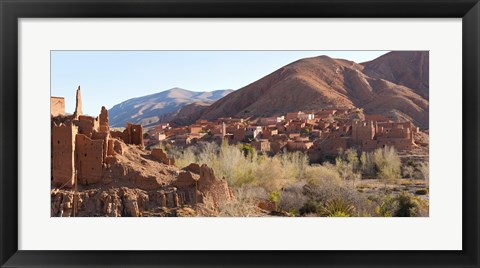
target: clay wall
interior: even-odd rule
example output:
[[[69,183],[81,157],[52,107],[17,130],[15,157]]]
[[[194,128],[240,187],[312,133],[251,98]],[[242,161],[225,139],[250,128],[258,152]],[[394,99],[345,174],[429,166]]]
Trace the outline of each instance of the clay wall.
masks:
[[[378,139],[380,140],[370,141],[364,141],[362,144],[362,150],[371,152],[379,148],[392,147],[399,151],[412,149],[414,145],[411,140],[407,139]]]
[[[277,129],[273,129],[266,127],[264,129],[263,127],[262,133],[261,135],[263,139],[268,139],[273,136],[278,134],[278,130]]]
[[[390,129],[384,129],[383,134],[380,136],[383,138],[399,138],[408,139],[410,136],[410,129],[397,128],[394,128]]]
[[[233,140],[236,142],[240,142],[244,140],[246,135],[246,131],[245,128],[238,128],[240,129],[236,129],[233,133]]]
[[[128,134],[129,140],[129,144],[139,145],[143,146],[143,133],[142,126],[138,124],[132,124],[127,122],[126,129]]]
[[[103,106],[102,105],[101,112],[98,118],[99,118],[99,126],[98,128],[99,132],[108,132],[109,130],[109,124],[108,113],[107,109]]]
[[[278,153],[282,152],[285,147],[286,147],[287,143],[287,141],[280,140],[270,141],[270,148],[273,153]]]
[[[108,145],[109,133],[107,132],[94,132],[91,138],[94,140],[103,140],[104,144],[103,142],[103,162],[105,162],[105,159],[107,155],[108,149]]]
[[[306,152],[309,148],[313,146],[313,142],[307,141],[288,141],[287,144],[287,149],[290,151],[299,151]]]
[[[255,141],[251,142],[251,146],[259,152],[266,152],[270,151],[270,142],[268,141],[262,140],[260,141]]]
[[[300,112],[290,112],[292,113],[287,113],[285,117],[285,120],[288,121],[292,120],[297,119]]]
[[[143,145],[143,130],[141,125],[133,124],[127,122],[126,127],[126,128],[123,132],[117,131],[111,131],[109,132],[111,137],[116,138],[123,140],[126,144]]]
[[[202,127],[200,126],[195,126],[193,125],[189,127],[189,132],[192,133],[200,133],[202,131]]]
[[[75,138],[78,131],[78,127],[71,125],[62,125],[58,126],[54,125],[52,127],[52,176],[53,182],[56,186],[73,187],[75,176]]]
[[[103,173],[104,145],[104,139],[93,140],[82,134],[76,134],[76,149],[77,161],[78,179],[78,183],[84,185],[97,183],[101,181]]]
[[[116,154],[114,148],[114,144],[115,140],[113,139],[108,139],[107,146],[107,155],[110,156],[114,156]]]
[[[65,115],[65,101],[63,97],[51,97],[50,102],[51,100],[51,116],[54,116]]]
[[[74,118],[76,119],[81,115],[83,115],[82,105],[82,101],[81,96],[80,86],[79,86],[76,92],[76,102],[74,114]]]
[[[365,115],[365,121],[382,122],[390,122],[390,119],[389,119],[382,115],[376,114],[372,114],[370,115]]]
[[[375,127],[373,123],[374,122],[362,122],[354,121],[352,125],[352,138],[353,142],[360,142],[366,140],[371,140],[374,138],[375,134]]]
[[[80,115],[79,117],[78,115],[78,120],[74,121],[74,124],[78,126],[78,132],[87,136],[87,137],[91,137],[94,130],[96,120],[92,117],[90,116]]]
[[[126,143],[127,143],[128,137],[126,132],[125,129],[122,133],[122,131],[110,131],[110,135],[112,138],[116,138],[121,140],[125,142]]]
[[[175,163],[175,159],[173,158],[169,158],[163,150],[159,148],[153,148],[151,152],[151,156],[156,160],[164,164],[169,165],[174,165]]]
[[[222,127],[220,126],[216,126],[210,130],[210,132],[212,135],[221,134],[222,134]]]

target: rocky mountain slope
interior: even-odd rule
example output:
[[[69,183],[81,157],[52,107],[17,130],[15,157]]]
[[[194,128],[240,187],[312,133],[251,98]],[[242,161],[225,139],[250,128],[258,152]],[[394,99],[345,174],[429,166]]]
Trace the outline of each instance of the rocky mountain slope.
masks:
[[[214,102],[205,103],[207,102],[196,102],[186,105],[179,109],[175,116],[171,121],[170,119],[170,124],[173,126],[177,126],[188,125],[193,124],[198,117],[197,116],[197,115],[202,113],[204,109],[212,104]]]
[[[130,99],[114,106],[109,110],[110,122],[110,127],[124,127],[127,121],[133,123],[145,126],[171,121],[182,107],[191,103],[198,102],[211,103],[225,96],[234,90],[218,90],[210,92],[196,92],[178,88],[173,88],[171,89],[154,94],[136,98]]]
[[[423,128],[428,128],[429,123],[428,118],[429,107],[428,96],[428,52],[390,52],[372,61],[361,64],[350,61],[322,56],[302,59],[285,66],[270,74],[234,92],[206,107],[190,120],[194,120],[199,118],[211,120],[224,116],[241,117],[251,116],[259,117],[283,114],[287,112],[317,110],[324,108],[354,107],[363,108],[367,114],[381,114],[396,120],[406,119]]]
[[[413,52],[405,51],[397,51],[388,53],[373,60],[368,62],[362,63],[364,67],[363,73],[373,78],[377,78],[384,79],[397,84],[405,86],[410,88],[423,97],[428,100],[429,94],[429,55],[428,51],[417,51]]]

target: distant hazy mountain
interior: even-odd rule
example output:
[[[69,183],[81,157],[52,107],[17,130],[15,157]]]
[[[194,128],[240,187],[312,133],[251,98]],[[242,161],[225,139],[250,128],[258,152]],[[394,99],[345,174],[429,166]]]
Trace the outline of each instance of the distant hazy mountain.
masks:
[[[127,100],[112,107],[109,111],[110,127],[124,127],[127,121],[136,124],[141,124],[145,126],[154,125],[159,123],[168,122],[173,119],[182,107],[189,104],[198,102],[210,104],[234,91],[232,90],[217,90],[209,92],[196,92],[187,90],[180,88],[174,88],[154,94]]]

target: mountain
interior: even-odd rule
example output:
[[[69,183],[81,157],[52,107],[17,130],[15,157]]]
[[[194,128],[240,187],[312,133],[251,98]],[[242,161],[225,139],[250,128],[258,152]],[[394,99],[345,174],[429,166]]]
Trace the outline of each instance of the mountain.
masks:
[[[198,119],[197,115],[201,113],[206,107],[210,106],[213,102],[205,103],[207,102],[193,102],[195,103],[188,104],[179,109],[178,111],[173,118],[169,121],[172,126],[178,126],[189,125],[194,123],[196,119]]]
[[[244,117],[248,116],[259,117],[284,114],[288,112],[299,111],[312,111],[324,108],[354,107],[363,108],[367,114],[381,114],[394,119],[406,119],[423,128],[428,128],[429,123],[428,114],[429,110],[428,93],[428,52],[391,52],[370,62],[359,64],[351,61],[323,56],[302,59],[285,66],[262,78],[234,92],[206,107],[191,120],[199,118],[211,120],[221,117],[229,116],[234,117]],[[395,64],[401,65],[398,69]]]
[[[200,102],[207,103],[211,103],[225,96],[234,90],[217,90],[210,92],[195,92],[180,88],[173,88],[171,89],[154,94],[136,98],[130,99],[114,106],[109,110],[110,126],[113,127],[124,127],[127,121],[132,123],[141,124],[145,126],[153,125],[159,123],[168,122],[173,119],[182,107],[191,103]]]
[[[407,51],[396,51],[388,53],[368,62],[362,63],[364,67],[363,73],[373,78],[377,78],[384,79],[397,84],[405,86],[410,88],[420,95],[428,100],[429,96],[429,51],[417,51],[413,52]]]

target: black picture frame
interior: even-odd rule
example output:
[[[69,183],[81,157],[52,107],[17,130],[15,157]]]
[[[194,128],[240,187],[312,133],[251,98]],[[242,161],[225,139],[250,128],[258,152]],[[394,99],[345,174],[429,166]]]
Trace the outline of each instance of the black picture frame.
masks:
[[[102,266],[143,267],[225,266],[276,267],[371,267],[479,267],[479,170],[479,79],[480,3],[476,0],[370,0],[366,1],[342,0],[284,0],[261,0],[257,1],[221,0],[123,0],[119,1],[93,0],[38,0],[0,0],[1,53],[0,126],[0,219],[1,223],[0,260],[1,267],[67,267],[72,266],[98,267]],[[462,18],[462,50],[463,81],[462,96],[463,144],[462,149],[463,167],[462,228],[463,250],[457,251],[26,251],[18,250],[18,147],[18,18],[54,18],[58,17],[69,18],[109,18],[192,17],[299,18],[312,17],[347,18]]]

